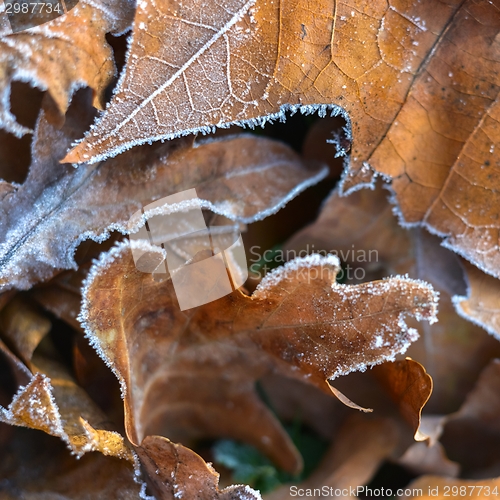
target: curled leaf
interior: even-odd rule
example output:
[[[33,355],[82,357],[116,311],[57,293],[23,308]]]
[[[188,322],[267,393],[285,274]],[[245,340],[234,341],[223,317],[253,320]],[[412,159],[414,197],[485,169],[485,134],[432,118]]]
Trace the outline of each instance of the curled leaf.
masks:
[[[385,363],[374,368],[374,374],[384,385],[397,403],[403,416],[412,427],[415,433],[415,440],[419,441],[423,441],[429,438],[420,430],[421,413],[432,392],[432,379],[426,372],[424,367],[419,363],[407,357],[406,359],[389,363]]]
[[[268,373],[279,373],[308,382],[331,395],[328,379],[378,363],[404,351],[415,338],[414,330],[408,330],[403,320],[406,314],[433,321],[436,298],[431,288],[420,282],[398,278],[356,286],[335,285],[337,258],[315,256],[296,260],[267,276],[251,298],[238,290],[220,299],[186,311],[180,311],[171,280],[155,281],[151,275],[136,271],[128,244],[123,243],[102,256],[90,272],[85,290],[81,318],[90,340],[120,380],[125,399],[127,436],[137,447],[147,435],[158,434],[186,444],[199,437],[227,437],[251,443],[285,470],[295,471],[301,468],[301,462],[293,445],[273,415],[260,401],[255,391],[254,382]]]
[[[479,325],[500,340],[500,281],[493,277],[487,275],[475,267],[468,263],[464,262],[469,287],[467,296],[455,296],[454,301],[457,312],[467,319]]]

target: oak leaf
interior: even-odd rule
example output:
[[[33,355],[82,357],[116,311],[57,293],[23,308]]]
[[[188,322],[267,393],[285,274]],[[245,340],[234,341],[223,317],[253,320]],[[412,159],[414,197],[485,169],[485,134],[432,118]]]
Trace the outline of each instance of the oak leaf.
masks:
[[[328,379],[381,362],[405,350],[414,337],[413,331],[407,329],[402,319],[405,314],[432,320],[435,313],[435,297],[428,285],[399,277],[352,287],[334,284],[337,271],[337,258],[316,256],[297,260],[267,276],[251,297],[238,290],[218,300],[184,312],[179,310],[171,280],[155,281],[151,275],[136,271],[128,244],[124,243],[104,254],[90,272],[85,290],[81,318],[90,340],[120,380],[125,399],[126,431],[131,443],[140,447],[146,436],[158,434],[186,444],[199,437],[229,437],[251,443],[285,470],[295,471],[301,468],[301,461],[292,443],[275,418],[257,397],[254,386],[256,380],[274,371],[306,382],[331,395]],[[167,475],[168,488],[174,487]]]

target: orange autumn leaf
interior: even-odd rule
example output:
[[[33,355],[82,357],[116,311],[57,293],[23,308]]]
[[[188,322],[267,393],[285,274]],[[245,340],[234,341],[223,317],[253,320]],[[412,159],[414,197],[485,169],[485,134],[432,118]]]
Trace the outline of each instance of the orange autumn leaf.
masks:
[[[234,123],[254,126],[281,116],[287,108],[309,113],[317,109],[324,115],[328,108],[345,115],[350,125],[352,140],[349,168],[343,182],[344,191],[371,183],[375,172],[391,178],[404,221],[420,224],[445,237],[445,244],[491,274],[499,277],[498,222],[499,184],[497,136],[498,132],[499,44],[500,12],[495,2],[458,1],[446,2],[371,2],[319,0],[312,4],[298,0],[283,5],[267,0],[233,0],[227,4],[175,1],[157,0],[138,4],[128,66],[108,109],[64,161],[97,161],[144,142],[167,139]]]

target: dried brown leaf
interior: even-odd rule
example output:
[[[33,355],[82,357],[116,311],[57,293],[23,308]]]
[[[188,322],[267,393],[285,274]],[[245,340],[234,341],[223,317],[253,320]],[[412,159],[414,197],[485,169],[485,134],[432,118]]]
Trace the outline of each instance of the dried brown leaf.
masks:
[[[346,112],[352,125],[352,143],[349,172],[344,181],[344,190],[371,182],[374,171],[391,176],[404,220],[425,225],[446,238],[445,244],[495,276],[499,276],[498,213],[497,122],[500,54],[497,36],[500,28],[500,11],[496,2],[454,0],[449,2],[372,2],[320,0],[312,4],[297,0],[283,6],[268,0],[234,0],[224,5],[195,2],[157,0],[138,4],[128,66],[108,110],[81,142],[70,152],[64,161],[96,161],[147,141],[174,137],[231,123],[258,124],[282,114],[287,108],[310,113],[320,105],[322,115],[330,105],[335,113]]]
[[[337,254],[348,267],[344,271],[344,277],[353,282],[375,279],[394,274],[408,274],[412,277],[428,281],[440,292],[439,321],[433,325],[423,324],[418,326],[423,338],[410,347],[408,355],[423,365],[434,381],[433,394],[426,406],[428,412],[442,414],[457,410],[473,386],[478,375],[492,358],[500,355],[500,347],[497,341],[481,329],[457,315],[452,299],[457,294],[464,294],[466,290],[461,264],[456,256],[439,244],[439,239],[418,228],[407,230],[400,226],[387,199],[389,194],[379,182],[374,190],[361,190],[343,198],[336,192],[327,200],[317,221],[294,236],[286,245],[288,251],[327,251]]]
[[[195,187],[199,197],[209,203],[214,210],[236,220],[247,222],[264,217],[278,210],[298,193],[327,176],[327,169],[317,164],[307,166],[288,146],[279,142],[248,135],[235,136],[191,146],[192,140],[181,140],[138,148],[118,158],[94,166],[82,165],[77,169],[68,164],[58,164],[71,141],[75,139],[93,116],[86,95],[81,95],[69,110],[63,130],[58,130],[41,117],[38,123],[33,151],[34,160],[26,182],[3,198],[0,215],[0,228],[3,241],[0,246],[0,289],[16,288],[27,289],[38,281],[50,278],[59,270],[75,268],[74,253],[80,242],[88,238],[100,241],[109,236],[109,231],[116,230],[126,234],[128,218],[143,206],[164,196]]]
[[[89,86],[94,92],[93,104],[102,110],[104,106],[104,92],[116,74],[112,51],[105,38],[107,32],[121,33],[129,27],[133,14],[133,1],[102,0],[96,1],[80,0],[78,4],[66,14],[45,24],[14,34],[1,34],[0,42],[0,127],[20,137],[31,130],[18,123],[9,108],[9,100],[11,84],[14,80],[28,81],[34,86],[48,91],[60,114],[64,116],[74,91],[81,86]]]
[[[127,436],[137,446],[148,435],[159,434],[188,445],[195,438],[224,436],[251,443],[285,470],[295,471],[301,466],[300,459],[289,438],[275,418],[257,397],[254,386],[256,380],[267,374],[275,372],[307,382],[330,394],[328,379],[380,362],[405,349],[414,336],[404,325],[402,314],[432,319],[435,306],[433,292],[424,283],[398,278],[351,287],[335,284],[336,259],[317,257],[300,259],[266,277],[251,298],[238,290],[218,300],[184,312],[179,310],[170,279],[155,282],[150,274],[136,271],[128,244],[124,243],[104,254],[91,271],[84,294],[84,304],[81,317],[91,341],[121,381],[125,399]]]
[[[415,434],[414,438],[418,441],[428,440],[428,436],[420,430],[421,413],[432,392],[432,379],[426,372],[424,367],[419,363],[409,358],[408,359],[383,364],[374,368],[374,375],[379,379],[389,392],[398,405],[401,413],[406,420],[411,426]]]
[[[235,0],[223,6],[214,3],[209,10],[199,1],[188,3],[156,0],[139,5],[135,16],[133,39],[126,73],[106,113],[98,125],[71,154],[71,161],[97,158],[154,138],[170,138],[192,130],[230,123],[260,119],[292,104],[337,104],[345,106],[357,132],[353,145],[353,163],[360,166],[399,110],[422,61],[457,8],[458,2],[447,5],[410,4],[400,14],[397,7],[384,2],[361,5],[353,0],[339,4],[331,0],[319,0],[313,6],[298,0],[281,8],[274,2]],[[410,20],[417,18],[429,24],[428,29]],[[178,32],[180,37],[169,36]]]
[[[457,312],[469,320],[481,326],[500,340],[500,281],[482,272],[474,266],[466,262],[462,262],[465,268],[469,286],[467,296],[458,296],[454,297],[455,305]]]

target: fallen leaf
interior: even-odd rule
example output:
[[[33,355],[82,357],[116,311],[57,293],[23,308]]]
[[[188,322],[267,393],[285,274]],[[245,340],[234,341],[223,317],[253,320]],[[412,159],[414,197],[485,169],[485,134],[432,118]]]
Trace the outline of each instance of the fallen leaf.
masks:
[[[77,271],[67,271],[60,274],[45,284],[30,291],[30,297],[32,297],[47,310],[70,325],[74,330],[81,331],[81,326],[77,318],[80,310],[81,300],[81,295],[80,291],[82,282],[88,271],[88,265],[86,266],[80,266]]]
[[[412,277],[430,282],[441,293],[437,324],[421,324],[419,328],[422,338],[411,346],[407,354],[423,365],[433,380],[433,394],[426,406],[427,413],[446,414],[457,410],[473,386],[479,374],[492,358],[500,355],[500,344],[482,329],[457,315],[452,299],[456,294],[464,294],[466,289],[461,262],[454,254],[441,246],[438,238],[419,228],[408,230],[399,225],[388,199],[389,193],[379,181],[374,190],[363,190],[355,192],[347,197],[341,197],[336,190],[325,203],[319,217],[315,222],[298,233],[286,243],[284,252],[290,256],[314,252],[330,252],[338,256],[345,263],[341,274],[348,284],[381,278],[395,274],[408,274]]]
[[[487,275],[467,262],[462,262],[465,268],[469,286],[467,296],[455,296],[454,301],[457,312],[467,319],[479,325],[500,340],[500,284],[499,280]]]
[[[97,161],[144,142],[175,137],[233,123],[257,125],[280,116],[288,109],[310,113],[318,108],[323,116],[329,107],[336,114],[343,113],[351,125],[352,141],[349,171],[344,180],[343,190],[373,183],[374,170],[391,178],[405,222],[419,223],[444,236],[446,245],[494,276],[499,276],[498,225],[495,208],[500,202],[497,194],[498,180],[496,141],[499,51],[497,39],[500,23],[500,13],[496,4],[455,0],[446,3],[426,2],[369,2],[321,0],[312,5],[299,0],[282,7],[268,0],[234,0],[224,6],[214,3],[209,9],[200,1],[188,3],[157,0],[138,4],[128,66],[108,109],[64,161]]]
[[[432,379],[426,372],[424,367],[419,363],[408,358],[407,359],[384,364],[374,367],[374,375],[379,379],[389,392],[398,405],[401,413],[406,420],[411,426],[414,432],[414,437],[416,441],[423,441],[429,438],[420,428],[421,416],[422,410],[431,395],[433,386]]]
[[[498,163],[498,91],[500,84],[500,50],[498,34],[500,27],[500,13],[497,2],[487,3],[470,1],[454,2],[453,12],[440,36],[420,66],[402,107],[386,132],[379,140],[376,150],[366,160],[377,172],[392,178],[392,186],[404,221],[411,224],[420,223],[444,238],[443,244],[458,253],[488,273],[500,278],[500,259],[498,232],[499,178]],[[429,24],[429,31],[434,31],[431,17],[421,19]],[[436,3],[429,3],[427,7],[436,7]],[[353,166],[351,173],[359,169]]]
[[[328,379],[392,358],[397,352],[403,352],[414,338],[414,332],[406,329],[402,316],[409,315],[432,320],[435,310],[435,297],[431,289],[423,283],[396,277],[383,281],[354,286],[335,285],[337,258],[315,256],[297,260],[265,277],[251,298],[238,290],[218,300],[187,311],[180,311],[170,279],[155,281],[151,275],[136,270],[128,243],[123,243],[102,256],[90,272],[85,290],[81,319],[91,342],[120,380],[125,399],[126,436],[137,447],[146,436],[158,434],[187,445],[200,437],[227,437],[252,444],[282,468],[292,472],[300,469],[301,461],[290,439],[272,414],[259,399],[254,387],[255,381],[266,374],[275,372],[307,382],[330,394]]]
[[[116,72],[112,51],[105,38],[107,32],[120,33],[126,31],[130,24],[133,13],[133,3],[129,0],[118,2],[114,0],[102,0],[96,1],[80,0],[77,5],[66,14],[43,25],[13,34],[2,33],[0,40],[0,127],[20,137],[31,130],[19,124],[9,108],[9,98],[12,81],[28,81],[34,86],[48,91],[60,114],[64,116],[74,91],[85,84],[94,91],[93,105],[101,109],[104,107],[104,92],[114,77]]]
[[[50,323],[33,308],[24,303],[19,295],[0,312],[1,333],[7,338],[29,368],[32,374],[27,384],[19,388],[8,408],[0,407],[0,421],[9,424],[41,430],[66,442],[71,451],[80,457],[87,452],[97,450],[104,454],[126,459],[135,464],[135,457],[121,435],[111,429],[111,423],[84,391],[74,381],[62,364],[35,350],[50,330]],[[15,357],[11,354],[9,358],[15,362]],[[29,374],[28,370],[23,371]]]
[[[59,162],[69,144],[89,122],[93,115],[86,95],[81,94],[70,108],[63,129],[58,130],[47,122],[43,115],[38,122],[33,149],[34,160],[26,181],[21,187],[16,186],[2,200],[0,226],[3,241],[0,245],[0,289],[16,288],[29,289],[35,282],[50,278],[60,270],[75,268],[74,253],[80,243],[89,238],[100,242],[113,230],[128,234],[127,220],[142,206],[170,194],[196,187],[198,196],[207,202],[213,210],[233,219],[248,222],[264,217],[278,210],[299,193],[327,175],[327,168],[317,164],[307,166],[286,144],[267,139],[244,135],[198,144],[191,148],[192,141],[181,140],[137,148],[129,153],[96,166],[82,165],[77,169]]]
[[[360,166],[398,113],[419,67],[458,7],[457,1],[449,5],[410,4],[400,14],[397,7],[381,4],[360,5],[353,0],[340,4],[330,0],[317,1],[313,7],[299,0],[281,9],[277,4],[263,0],[236,0],[223,6],[214,3],[209,10],[199,1],[188,3],[157,0],[138,4],[128,67],[108,109],[83,142],[64,161],[96,160],[148,140],[176,137],[189,132],[232,123],[263,123],[273,114],[278,114],[292,105],[302,106],[335,104],[344,106],[357,133],[353,141],[353,163]]]

